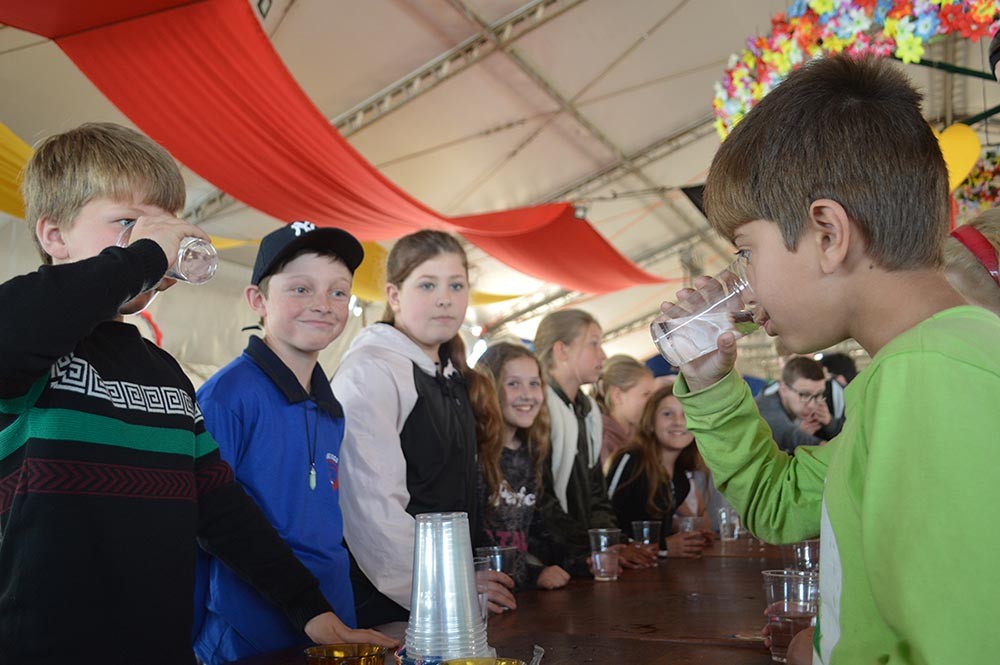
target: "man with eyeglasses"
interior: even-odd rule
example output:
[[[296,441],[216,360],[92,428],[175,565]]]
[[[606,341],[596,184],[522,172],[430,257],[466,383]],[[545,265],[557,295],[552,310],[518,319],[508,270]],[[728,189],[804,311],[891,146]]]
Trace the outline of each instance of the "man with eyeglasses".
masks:
[[[777,392],[760,396],[757,400],[759,411],[770,427],[779,448],[790,454],[800,445],[823,445],[839,431],[824,398],[826,383],[822,365],[813,359],[804,357],[793,357],[785,364]]]

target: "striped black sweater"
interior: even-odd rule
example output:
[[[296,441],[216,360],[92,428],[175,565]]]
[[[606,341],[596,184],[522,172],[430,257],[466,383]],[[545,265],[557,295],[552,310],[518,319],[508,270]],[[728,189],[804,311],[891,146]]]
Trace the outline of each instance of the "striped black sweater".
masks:
[[[142,339],[135,327],[114,320],[119,305],[158,280],[167,266],[162,250],[146,239],[126,249],[111,248],[94,258],[68,265],[47,267],[0,285],[0,657],[0,665],[47,663],[190,663],[195,541],[249,579],[299,626],[328,608],[313,577],[294,557],[233,478],[205,427],[190,383],[170,355]]]

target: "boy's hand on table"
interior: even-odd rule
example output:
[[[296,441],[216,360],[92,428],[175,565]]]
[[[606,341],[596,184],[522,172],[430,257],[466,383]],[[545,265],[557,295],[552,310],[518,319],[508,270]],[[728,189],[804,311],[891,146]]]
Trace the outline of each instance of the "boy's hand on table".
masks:
[[[304,627],[304,632],[315,644],[370,643],[388,647],[398,646],[398,641],[374,630],[358,629],[352,629],[348,627],[332,612],[326,612],[312,618]]]

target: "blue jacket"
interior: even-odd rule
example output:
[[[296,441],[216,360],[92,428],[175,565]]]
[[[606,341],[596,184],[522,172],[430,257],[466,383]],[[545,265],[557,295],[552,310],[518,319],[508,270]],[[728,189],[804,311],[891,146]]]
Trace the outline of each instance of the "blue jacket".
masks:
[[[236,478],[303,564],[319,579],[322,592],[340,619],[351,628],[355,626],[354,602],[349,576],[349,558],[343,544],[343,525],[339,502],[338,473],[340,448],[344,432],[344,416],[320,366],[316,364],[311,381],[312,395],[307,394],[288,367],[258,337],[252,337],[244,353],[209,379],[197,392],[208,430],[219,443],[221,455],[233,468]],[[202,589],[196,589],[197,613],[204,617],[195,627],[195,653],[208,665],[268,652],[307,642],[306,636],[291,625],[284,615],[225,565],[201,552]],[[315,489],[310,488],[310,469],[315,464]]]

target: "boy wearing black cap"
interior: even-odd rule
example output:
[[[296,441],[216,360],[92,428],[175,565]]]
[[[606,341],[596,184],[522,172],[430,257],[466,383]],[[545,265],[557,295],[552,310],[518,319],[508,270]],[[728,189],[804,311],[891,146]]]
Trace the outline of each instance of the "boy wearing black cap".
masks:
[[[197,392],[208,429],[219,443],[221,456],[232,465],[236,477],[298,557],[320,581],[321,590],[344,625],[341,641],[392,644],[391,640],[373,631],[353,630],[355,617],[347,554],[343,542],[338,483],[339,454],[344,428],[344,415],[316,358],[341,333],[346,325],[353,274],[363,258],[363,248],[353,236],[339,229],[315,227],[311,222],[296,221],[262,238],[249,286],[245,290],[246,300],[263,325],[264,338],[252,336],[244,353],[214,375]],[[217,560],[204,556],[199,574],[209,581],[203,597],[203,622],[196,629],[195,652],[209,665],[285,648],[303,640],[260,594]]]

